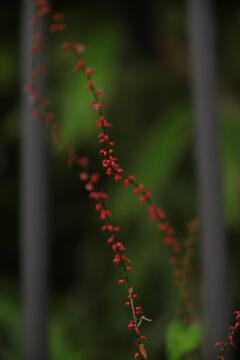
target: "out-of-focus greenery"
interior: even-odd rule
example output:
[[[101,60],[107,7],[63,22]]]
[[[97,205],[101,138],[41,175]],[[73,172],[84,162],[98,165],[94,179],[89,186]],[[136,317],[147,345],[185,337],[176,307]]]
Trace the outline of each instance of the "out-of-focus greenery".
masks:
[[[201,327],[199,323],[195,322],[191,324],[187,325],[182,324],[182,322],[178,320],[174,320],[169,326],[166,332],[166,344],[167,352],[169,360],[177,360],[181,359],[183,355],[192,351],[199,347],[201,344],[202,339],[201,332]]]
[[[141,27],[134,29],[137,13],[130,11],[125,2],[117,3],[95,2],[58,1],[57,7],[66,11],[73,34],[87,45],[86,57],[90,66],[96,68],[96,84],[105,90],[106,113],[113,122],[113,133],[117,141],[117,149],[120,161],[129,173],[135,173],[140,181],[153,190],[154,197],[167,212],[179,237],[185,238],[185,223],[197,216],[197,186],[195,178],[194,139],[194,128],[190,87],[189,57],[187,44],[186,11],[184,3],[177,1],[145,3],[146,10],[151,7],[154,33],[147,32],[148,23],[145,18],[141,19]],[[51,359],[86,360],[130,359],[133,345],[127,326],[130,312],[124,306],[126,295],[124,290],[115,285],[118,275],[118,268],[113,268],[111,251],[107,247],[101,234],[95,211],[75,173],[66,167],[61,152],[53,150],[50,156],[51,219],[52,227],[51,237],[50,302],[50,329]],[[14,15],[11,2],[0,15],[0,27],[5,39],[0,49],[1,141],[0,147],[1,249],[1,284],[0,301],[0,360],[19,360],[20,352],[21,314],[19,263],[20,252],[19,235],[19,183],[20,177],[19,148],[21,117],[18,95],[19,85],[17,54],[19,50],[18,25],[21,4],[16,2]],[[169,252],[162,243],[161,235],[152,225],[146,214],[146,207],[131,195],[133,190],[103,179],[102,186],[110,191],[114,220],[123,227],[122,238],[127,245],[134,265],[132,280],[140,294],[145,312],[154,320],[145,326],[150,359],[179,359],[184,352],[199,346],[199,325],[184,330],[175,319],[175,309],[178,302],[178,293],[173,285],[173,280],[168,262]],[[221,93],[219,98],[220,108],[225,217],[229,253],[231,258],[229,270],[232,288],[232,303],[240,303],[239,283],[240,186],[240,112],[239,105],[240,53],[237,40],[240,35],[240,14],[237,2],[220,1],[217,5],[218,42],[220,83]],[[74,60],[53,40],[50,45],[50,83],[53,110],[57,113],[62,124],[62,134],[67,142],[74,145],[80,154],[90,154],[93,159],[93,168],[99,161],[97,140],[96,115],[89,105],[91,99],[83,76],[73,72]],[[194,262],[196,266],[192,289],[195,294],[199,294],[198,255]],[[154,43],[154,53],[149,55],[142,50],[144,41]],[[141,28],[153,37],[146,40],[142,38]],[[13,288],[13,292],[7,292],[9,285]],[[181,342],[180,346],[174,346],[176,341]]]

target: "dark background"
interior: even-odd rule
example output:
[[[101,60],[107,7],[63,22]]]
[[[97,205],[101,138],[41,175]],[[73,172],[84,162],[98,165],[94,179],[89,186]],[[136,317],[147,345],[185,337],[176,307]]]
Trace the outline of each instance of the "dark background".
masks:
[[[94,1],[89,2],[57,1],[54,8],[66,14],[70,29],[87,47],[86,56],[89,64],[97,69],[96,81],[105,91],[104,101],[108,104],[107,112],[114,125],[113,132],[116,139],[119,157],[126,170],[137,175],[138,179],[153,190],[154,197],[167,212],[179,237],[186,237],[186,223],[198,216],[194,148],[190,61],[188,37],[186,2],[174,1],[129,2],[125,0],[120,2]],[[94,208],[74,172],[67,168],[62,153],[50,145],[50,213],[51,233],[49,246],[50,250],[49,294],[51,359],[87,360],[92,359],[129,359],[132,346],[127,329],[128,313],[123,304],[125,300],[125,292],[115,284],[118,272],[113,269],[111,254],[102,237]],[[0,358],[4,360],[20,358],[21,323],[19,214],[20,185],[20,156],[19,151],[21,122],[20,93],[20,27],[21,3],[12,1],[1,5],[0,22],[1,37],[0,60],[0,135],[0,210],[1,226],[0,273]],[[239,281],[240,185],[240,124],[239,120],[240,62],[240,9],[238,1],[218,1],[215,5],[217,36],[218,83],[221,132],[222,172],[224,183],[224,209],[229,261],[230,296],[232,308],[236,309],[240,303]],[[133,280],[141,295],[145,310],[154,320],[147,328],[148,343],[153,359],[165,358],[164,333],[175,316],[177,292],[172,285],[172,277],[166,260],[168,254],[161,242],[161,237],[147,217],[144,205],[137,202],[127,189],[108,180],[103,180],[103,188],[109,188],[114,219],[123,227],[123,235],[135,264]],[[90,154],[97,165],[98,159],[98,147],[96,139],[95,114],[89,107],[90,96],[85,89],[85,81],[72,72],[73,60],[59,48],[54,38],[50,43],[50,91],[54,110],[59,115],[64,139],[75,146],[81,154]],[[198,244],[196,244],[195,266],[193,293],[199,294],[201,283],[198,267]],[[198,294],[196,300],[196,313],[201,315]]]

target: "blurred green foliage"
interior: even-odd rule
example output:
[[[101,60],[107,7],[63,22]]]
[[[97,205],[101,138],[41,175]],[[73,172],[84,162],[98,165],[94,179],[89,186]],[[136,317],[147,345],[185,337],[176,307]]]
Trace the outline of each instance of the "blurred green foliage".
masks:
[[[132,26],[137,14],[131,14],[123,2],[110,5],[104,2],[84,3],[61,1],[67,12],[71,28],[76,30],[76,37],[85,42],[87,47],[86,57],[89,65],[96,68],[96,84],[105,90],[106,113],[113,121],[113,130],[121,163],[153,192],[154,197],[167,212],[179,237],[185,238],[184,223],[197,216],[197,190],[195,178],[194,135],[187,48],[186,10],[184,4],[178,1],[153,4],[154,39],[147,39],[155,44],[154,56],[140,55],[134,50],[143,46],[142,32]],[[127,331],[129,312],[123,305],[126,295],[124,291],[115,286],[118,270],[113,269],[111,254],[107,249],[100,232],[95,212],[74,173],[65,167],[64,160],[60,153],[52,152],[50,168],[51,176],[52,221],[51,248],[51,319],[50,324],[51,360],[109,360],[130,359],[131,340]],[[110,189],[113,218],[124,227],[122,235],[128,246],[130,256],[134,262],[133,281],[141,296],[145,311],[153,320],[146,328],[147,341],[152,359],[178,360],[186,352],[198,347],[201,339],[201,330],[198,324],[185,328],[175,320],[175,308],[178,302],[178,297],[167,260],[169,256],[168,250],[162,245],[161,236],[154,228],[146,215],[146,207],[131,195],[132,189],[113,184],[107,179],[103,179],[102,186]],[[19,84],[17,57],[18,45],[17,25],[20,8],[14,12],[6,5],[6,16],[0,19],[6,41],[2,44],[0,54],[1,135],[0,154],[1,198],[1,280],[10,284],[17,291],[19,283],[19,225],[19,167],[20,111],[18,98]],[[224,95],[220,99],[221,133],[225,213],[231,260],[229,272],[233,286],[232,295],[234,303],[240,302],[238,280],[239,266],[240,162],[240,110],[238,106],[240,70],[239,64],[240,56],[237,40],[240,35],[240,15],[236,6],[226,3],[218,7],[220,80]],[[73,144],[80,154],[91,154],[94,160],[93,167],[99,162],[97,144],[96,115],[89,105],[91,98],[82,75],[73,72],[74,60],[53,41],[51,45],[50,67],[51,71],[50,82],[53,109],[62,123],[62,134],[66,142]],[[14,295],[5,293],[7,286],[3,285],[0,295],[0,359],[5,360],[19,360],[20,347],[21,305]],[[199,293],[198,267],[192,290]],[[147,30],[146,19],[142,19],[141,28]],[[193,263],[198,266],[198,255]],[[16,27],[8,26],[9,21]]]

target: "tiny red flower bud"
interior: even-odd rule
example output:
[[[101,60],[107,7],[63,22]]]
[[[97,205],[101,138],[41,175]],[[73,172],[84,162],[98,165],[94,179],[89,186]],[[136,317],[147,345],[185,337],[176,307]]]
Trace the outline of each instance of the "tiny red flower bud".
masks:
[[[112,244],[114,241],[115,240],[115,236],[114,235],[110,236],[107,240],[108,245],[109,244]]]
[[[80,54],[84,52],[85,51],[85,47],[82,43],[78,42],[79,43],[74,43],[72,46],[76,53]]]
[[[101,88],[97,88],[95,92],[97,96],[101,96],[105,93],[104,92]]]
[[[74,71],[79,72],[83,67],[84,69],[85,64],[83,59],[80,59],[74,67]]]
[[[128,323],[128,328],[134,328],[135,324],[134,324],[133,320],[129,320],[131,321]]]
[[[93,90],[94,88],[94,81],[91,79],[90,78],[87,82],[87,89],[89,90]]]
[[[87,177],[89,177],[87,172],[83,171],[79,173],[80,180],[85,181],[89,178]]]
[[[91,105],[93,109],[98,110],[102,109],[104,107],[103,103],[99,102],[95,100],[93,101],[92,101]]]
[[[88,191],[92,191],[94,188],[93,184],[91,184],[93,183],[89,181],[89,183],[88,181],[85,187],[86,190]]]
[[[95,73],[97,71],[93,68],[86,68],[85,73],[87,75],[91,75]]]
[[[121,284],[125,284],[126,282],[127,281],[123,278],[122,278],[118,280],[118,283]]]
[[[119,254],[117,254],[114,256],[113,263],[116,264],[120,263],[122,258],[121,257]]]

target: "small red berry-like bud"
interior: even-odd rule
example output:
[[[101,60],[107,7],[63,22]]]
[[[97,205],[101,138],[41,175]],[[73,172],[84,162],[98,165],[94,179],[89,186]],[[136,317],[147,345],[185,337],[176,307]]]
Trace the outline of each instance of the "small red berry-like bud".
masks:
[[[122,180],[122,176],[121,176],[118,174],[117,173],[114,177],[114,179],[117,183],[118,182]]]
[[[89,183],[88,181],[85,187],[87,191],[92,191],[94,188],[93,184],[91,184],[93,183],[89,181]]]
[[[120,263],[122,259],[120,255],[118,254],[117,254],[114,256],[113,263],[116,264]]]
[[[95,101],[92,101],[91,105],[93,109],[98,110],[102,109],[104,106],[104,104],[98,101],[94,100]]]
[[[94,81],[91,79],[89,79],[87,83],[87,89],[92,91],[94,88]]]
[[[115,240],[115,236],[114,235],[110,236],[107,240],[108,245],[109,244],[112,244],[114,241]]]
[[[98,182],[100,178],[100,174],[96,173],[95,173],[91,175],[91,180],[93,183],[97,183]]]
[[[105,93],[104,92],[101,88],[97,88],[95,92],[97,96],[101,96]]]
[[[85,64],[83,59],[80,59],[74,67],[74,71],[79,72],[83,67],[84,69]]]
[[[87,75],[91,75],[95,73],[97,71],[93,68],[86,68],[85,73]]]
[[[129,320],[131,321],[128,323],[128,328],[134,328],[135,324],[134,324],[133,320]]]
[[[79,173],[79,176],[80,180],[85,181],[89,178],[87,177],[89,177],[87,172],[83,171]]]
[[[118,283],[121,284],[125,284],[126,282],[126,280],[122,278],[118,280]]]
[[[81,54],[85,51],[85,47],[82,43],[78,42],[76,44],[75,42],[72,46],[75,51],[77,54]]]

